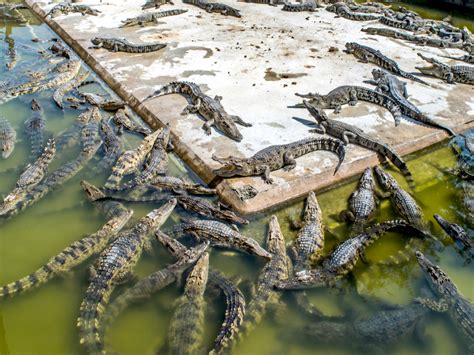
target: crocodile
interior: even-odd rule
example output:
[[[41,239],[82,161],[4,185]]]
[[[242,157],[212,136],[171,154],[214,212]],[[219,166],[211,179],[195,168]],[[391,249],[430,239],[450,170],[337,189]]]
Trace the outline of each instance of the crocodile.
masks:
[[[113,166],[111,175],[108,178],[104,186],[109,189],[113,189],[117,187],[124,176],[128,174],[133,173],[140,165],[144,160],[146,156],[151,150],[157,137],[161,134],[162,130],[158,130],[153,133],[145,137],[137,148],[133,150],[125,151],[117,160],[114,166]]]
[[[77,87],[88,78],[90,72],[86,71],[78,74],[77,77],[59,86],[53,94],[53,99],[59,108],[64,109],[63,98],[66,93],[72,90]]]
[[[429,84],[413,75],[402,70],[395,61],[389,58],[384,55],[378,50],[352,42],[349,42],[345,44],[346,48],[345,52],[353,55],[358,58],[360,62],[365,63],[372,63],[385,69],[397,75],[423,84],[428,85]]]
[[[116,111],[125,108],[125,104],[122,100],[110,99],[106,99],[101,96],[96,94],[85,92],[77,91],[75,92],[85,100],[79,102],[83,103],[87,103],[93,106],[96,106],[101,109],[107,111]]]
[[[171,235],[176,235],[182,233],[188,233],[198,241],[202,239],[210,241],[212,246],[235,249],[241,251],[268,259],[271,259],[271,254],[260,246],[254,239],[247,237],[225,224],[214,220],[194,220],[176,225],[169,230],[165,231],[166,234]]]
[[[182,115],[190,113],[198,113],[203,117],[206,122],[202,127],[207,135],[211,135],[211,126],[215,127],[225,135],[234,140],[240,142],[243,138],[236,125],[237,124],[246,127],[251,127],[252,125],[244,121],[238,116],[228,114],[223,107],[221,103],[222,97],[218,96],[212,98],[202,92],[199,86],[192,82],[180,81],[176,81],[164,86],[145,98],[142,103],[159,96],[178,93],[189,96],[191,103],[183,110]]]
[[[125,225],[131,217],[134,212],[130,210],[125,212],[118,216],[111,219],[96,232],[76,241],[67,247],[57,255],[53,257],[43,266],[27,276],[15,282],[6,285],[0,288],[0,297],[12,296],[40,286],[56,276],[64,275],[78,265],[82,263],[94,254],[100,253]]]
[[[474,351],[474,305],[461,294],[454,283],[444,271],[438,266],[434,264],[419,251],[416,251],[416,257],[419,265],[423,272],[425,278],[433,291],[441,298],[437,301],[429,298],[417,298],[417,302],[429,309],[441,312],[448,312],[457,327],[466,340],[467,344],[471,353]]]
[[[119,156],[123,153],[123,146],[122,142],[118,136],[117,136],[106,118],[102,118],[99,125],[99,133],[102,139],[102,148],[104,155],[99,165],[100,167],[105,168],[109,168],[113,166],[117,160]]]
[[[203,195],[215,195],[217,190],[208,188],[199,184],[189,182],[181,178],[176,177],[172,176],[157,176],[151,181],[151,185],[160,188],[169,189],[176,193],[181,194],[185,192],[192,194]]]
[[[233,212],[229,210],[223,209],[220,204],[217,207],[212,204],[206,200],[202,199],[199,199],[187,196],[178,196],[177,199],[179,204],[185,209],[196,213],[202,216],[222,220],[233,223],[246,224],[250,222],[246,219],[242,218],[238,216]]]
[[[49,17],[53,18],[62,15],[67,15],[70,13],[79,13],[84,16],[87,15],[97,16],[102,12],[89,6],[81,4],[75,4],[63,2],[54,6],[46,15],[45,17],[49,16]]]
[[[8,44],[8,48],[7,52],[9,60],[6,64],[6,68],[7,70],[11,70],[16,66],[17,60],[17,52],[14,39],[8,35],[7,35],[4,41]]]
[[[170,5],[174,5],[174,3],[170,0],[147,0],[145,4],[143,5],[141,9],[144,10],[152,8],[158,9],[159,8],[163,5],[170,4]]]
[[[63,132],[59,133],[56,139],[56,145],[59,150],[72,145],[77,142],[81,134],[82,130],[85,126],[91,119],[93,111],[92,109],[88,109],[88,110],[84,112],[79,115],[71,126]]]
[[[77,322],[80,336],[80,342],[88,353],[96,354],[105,352],[101,331],[101,324],[104,311],[116,284],[126,281],[131,275],[151,232],[161,226],[173,211],[176,204],[176,200],[170,200],[159,208],[152,211],[145,216],[141,218],[133,228],[124,232],[107,247],[101,254],[93,270],[90,283],[85,293],[80,309],[80,315]]]
[[[411,195],[400,187],[396,180],[388,173],[378,166],[377,165],[374,169],[378,180],[384,189],[388,191],[393,207],[397,213],[414,226],[420,229],[424,229],[423,212]]]
[[[214,174],[221,177],[244,176],[261,176],[265,183],[272,184],[273,180],[270,176],[271,171],[278,170],[282,168],[286,171],[292,170],[296,165],[295,159],[309,153],[319,150],[329,151],[334,153],[338,156],[339,161],[335,169],[334,174],[337,172],[345,157],[345,147],[342,141],[329,138],[308,138],[287,144],[270,146],[259,151],[250,158],[238,158],[233,156],[226,158],[219,158],[213,155],[212,159],[225,165],[218,169],[214,170]]]
[[[158,23],[158,19],[169,16],[179,15],[187,12],[189,10],[181,9],[175,9],[171,10],[163,11],[151,13],[145,13],[140,15],[136,17],[130,18],[123,20],[121,25],[118,27],[126,27],[139,26],[143,27],[147,23]]]
[[[43,149],[44,135],[44,130],[46,125],[46,121],[44,118],[42,107],[41,107],[36,99],[32,99],[31,104],[32,116],[25,121],[25,130],[26,134],[29,138],[30,143],[31,147],[31,157],[36,158],[40,155]]]
[[[162,49],[166,47],[166,44],[158,42],[145,44],[134,44],[130,42],[124,38],[102,37],[95,37],[90,40],[94,46],[90,48],[96,49],[103,48],[110,51],[115,52],[138,53],[148,53],[157,51]]]
[[[145,136],[153,132],[147,127],[145,127],[133,121],[130,117],[127,109],[118,109],[112,118],[113,121],[118,128],[118,134],[122,134],[124,129],[129,131],[135,133]]]
[[[277,216],[272,216],[270,220],[266,241],[267,246],[272,258],[264,267],[258,277],[253,297],[248,306],[238,333],[238,340],[242,340],[243,337],[249,334],[271,308],[278,308],[280,305],[281,293],[274,289],[275,284],[288,278],[292,273],[292,264],[286,253],[286,248],[285,239],[281,231]],[[227,346],[231,347],[232,343]]]
[[[337,3],[326,7],[326,10],[332,12],[336,13],[338,16],[343,17],[350,20],[359,21],[365,21],[378,20],[381,16],[377,14],[373,14],[354,12],[344,3]]]
[[[14,149],[16,140],[16,132],[11,125],[9,121],[2,117],[0,117],[0,141],[1,155],[3,159],[7,159],[10,156]]]
[[[311,131],[323,134],[328,134],[336,138],[341,140],[346,144],[352,143],[373,151],[376,152],[383,162],[387,158],[402,172],[409,182],[413,182],[411,174],[406,164],[396,151],[387,144],[371,137],[362,130],[354,126],[347,123],[335,120],[329,119],[325,112],[317,106],[312,105],[305,100],[303,102],[309,112],[315,119],[320,127],[316,128]],[[356,220],[356,222],[360,222],[360,220]]]
[[[317,11],[318,4],[314,1],[316,0],[306,0],[302,3],[296,3],[298,4],[293,3],[289,3],[285,2],[283,8],[282,6],[282,11],[295,12],[305,12],[303,11],[313,12]]]
[[[419,23],[412,20],[413,19],[407,18],[403,21],[387,16],[383,16],[379,19],[380,23],[381,23],[387,26],[394,27],[399,29],[403,29],[413,31],[417,30],[421,27]]]
[[[240,200],[243,201],[248,200],[253,198],[258,194],[258,190],[251,185],[243,185],[243,186],[236,188],[232,188],[232,189]]]
[[[62,42],[58,41],[52,45],[49,49],[49,50],[57,56],[66,58],[67,59],[71,59],[72,55],[72,51],[63,44]]]
[[[452,239],[459,248],[461,250],[470,250],[474,251],[474,244],[471,237],[468,234],[460,225],[450,222],[446,220],[439,215],[434,213],[434,218],[441,227]]]
[[[458,83],[462,83],[467,84],[474,85],[474,66],[460,65],[449,66],[442,63],[433,58],[429,58],[425,56],[418,52],[418,56],[424,60],[432,64],[431,66],[427,67],[415,67],[423,74],[436,77],[446,81],[446,82],[451,84]]]
[[[213,13],[213,12],[221,14],[225,16],[233,16],[239,18],[241,17],[240,10],[234,8],[226,4],[214,2],[209,2],[206,0],[183,0],[183,3],[188,4],[194,5],[204,10],[209,13]]]

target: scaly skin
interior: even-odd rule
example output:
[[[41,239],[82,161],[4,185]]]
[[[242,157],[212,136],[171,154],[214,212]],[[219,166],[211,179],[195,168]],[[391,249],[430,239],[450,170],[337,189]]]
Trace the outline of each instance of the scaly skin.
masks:
[[[72,125],[66,130],[58,134],[56,141],[57,150],[61,150],[62,148],[70,146],[77,142],[81,134],[82,129],[86,126],[87,123],[91,120],[93,111],[89,109],[78,116]]]
[[[140,135],[145,136],[153,132],[147,127],[142,126],[135,122],[131,120],[128,114],[128,111],[124,108],[125,109],[120,109],[116,112],[112,118],[113,122],[118,126],[118,134],[122,134],[123,130],[125,129],[131,132],[136,133]]]
[[[16,132],[11,125],[8,120],[0,116],[0,145],[1,155],[3,159],[7,159],[11,154],[13,152],[16,140]]]
[[[63,100],[64,95],[68,92],[76,88],[83,82],[87,79],[90,73],[90,72],[86,71],[84,72],[79,74],[72,80],[65,83],[58,87],[54,93],[53,94],[53,99],[59,108],[64,109]]]
[[[413,31],[419,29],[420,25],[410,20],[403,21],[397,20],[393,18],[385,16],[384,16],[379,19],[381,23],[387,26]]]
[[[474,85],[474,66],[462,65],[449,66],[442,63],[433,58],[429,58],[422,55],[423,54],[418,53],[419,58],[420,57],[433,65],[426,67],[416,67],[419,71],[426,75],[434,76],[443,80],[450,84],[459,83]]]
[[[198,85],[191,82],[181,81],[183,82],[172,82],[156,91],[144,99],[142,103],[159,96],[179,93],[190,97],[192,103],[183,110],[182,115],[190,113],[198,113],[203,117],[206,122],[202,127],[207,135],[211,135],[211,126],[214,126],[226,136],[236,141],[240,142],[243,138],[236,125],[237,124],[246,127],[253,126],[245,122],[238,116],[228,114],[225,110],[220,102],[222,98],[218,96],[212,98],[202,92]]]
[[[83,104],[86,103],[99,108],[106,111],[110,111],[114,112],[120,109],[125,109],[125,102],[121,100],[113,99],[106,99],[100,95],[95,94],[86,92],[82,92],[77,90],[74,92],[85,100],[79,102]]]
[[[385,69],[395,74],[400,76],[423,84],[428,85],[427,83],[412,75],[400,69],[397,63],[393,60],[389,58],[384,55],[379,51],[369,47],[357,44],[358,43],[350,42],[346,44],[346,53],[352,54],[362,62],[365,63],[372,63]]]
[[[458,328],[464,337],[471,352],[474,351],[474,305],[459,292],[456,286],[446,273],[426,258],[421,252],[417,251],[416,254],[417,260],[422,270],[427,281],[432,289],[440,298],[439,302],[429,299],[418,299],[417,302],[428,308],[437,311],[447,311]]]
[[[240,11],[228,5],[221,3],[213,2],[211,3],[206,0],[183,0],[183,3],[194,5],[205,10],[206,12],[211,13],[215,12],[221,14],[225,16],[233,16],[239,18],[241,17]]]
[[[290,3],[286,3],[286,1],[283,7],[282,6],[282,11],[295,12],[305,12],[303,11],[313,12],[317,11],[317,7],[318,7],[315,1],[316,0],[305,0],[305,2],[296,4]]]
[[[462,249],[466,250],[467,249],[471,249],[474,247],[473,242],[464,229],[459,225],[454,223],[450,223],[439,215],[435,214],[433,217],[447,234],[453,239],[455,243],[458,243],[462,245]]]
[[[70,245],[57,255],[49,260],[45,265],[29,275],[17,281],[4,286],[0,288],[0,297],[12,296],[40,286],[56,276],[63,275],[89,258],[89,257],[102,251],[106,246],[117,234],[125,225],[131,217],[134,212],[130,210],[108,221],[100,230],[77,241]]]
[[[179,9],[174,9],[172,10],[165,11],[150,13],[145,13],[140,15],[136,17],[126,19],[126,20],[122,21],[122,25],[118,27],[130,27],[138,25],[143,27],[146,23],[158,23],[158,19],[169,16],[179,15],[187,12],[189,10]]]
[[[184,290],[184,294],[176,301],[177,306],[170,323],[168,338],[168,354],[195,354],[199,352],[204,333],[204,310],[205,304],[204,293],[208,279],[209,259],[209,255],[206,251],[199,259],[187,278]]]
[[[171,200],[161,207],[152,211],[144,217],[140,219],[136,225],[130,230],[123,233],[106,248],[101,254],[97,263],[87,290],[80,308],[80,314],[77,324],[80,336],[80,342],[88,353],[93,354],[102,354],[106,353],[103,344],[101,332],[101,325],[103,313],[116,284],[124,281],[132,273],[133,269],[141,255],[143,247],[148,239],[149,234],[155,229],[159,228],[166,220],[173,210],[176,204],[176,200]]]
[[[443,57],[447,58],[460,61],[463,61],[470,64],[474,64],[474,54],[468,54],[466,55],[457,57],[445,56]]]
[[[296,158],[318,150],[323,150],[332,152],[338,155],[339,161],[335,169],[334,175],[344,160],[345,154],[345,148],[343,142],[329,138],[307,138],[302,140],[287,144],[270,146],[258,152],[249,158],[239,158],[235,157],[221,158],[214,156],[211,158],[220,163],[225,165],[221,168],[214,170],[214,174],[222,177],[245,176],[261,176],[265,183],[273,184],[273,180],[270,176],[271,171],[278,170],[282,168],[286,171],[292,170],[296,165]]]
[[[35,159],[41,154],[43,149],[44,133],[44,129],[46,125],[46,121],[44,118],[43,111],[41,107],[37,101],[34,98],[31,103],[32,116],[25,121],[25,131],[29,139],[31,147],[31,157]]]
[[[46,16],[50,16],[52,18],[62,15],[66,15],[70,13],[81,13],[83,16],[88,15],[97,16],[102,12],[92,8],[86,5],[78,4],[65,3],[61,3],[54,6],[51,10]]]
[[[152,8],[158,9],[160,6],[168,4],[174,5],[174,3],[170,0],[147,0],[147,2],[142,6],[142,10],[144,10]]]
[[[151,181],[151,185],[152,185],[158,188],[170,189],[176,193],[180,193],[185,192],[192,194],[205,195],[216,195],[216,190],[205,187],[201,185],[186,181],[180,178],[175,177],[171,176],[157,176]]]
[[[260,246],[254,239],[244,236],[232,228],[225,224],[217,221],[207,220],[194,220],[187,223],[176,224],[172,229],[164,232],[169,235],[175,235],[181,233],[189,233],[197,240],[209,240],[213,246],[236,249],[247,253],[263,257],[267,259],[271,259],[271,254]]]
[[[122,142],[118,136],[117,136],[112,128],[109,124],[108,119],[104,118],[100,120],[99,129],[99,133],[102,139],[102,148],[104,155],[99,165],[100,167],[105,168],[109,168],[114,165],[119,156],[121,156],[123,152],[123,146]]]
[[[162,49],[166,47],[166,44],[157,42],[156,43],[140,44],[134,44],[123,38],[111,38],[99,37],[95,37],[90,40],[94,46],[92,48],[98,49],[101,48],[114,52],[139,53],[145,53],[154,52]]]
[[[311,131],[322,134],[328,134],[336,138],[340,139],[346,144],[352,143],[374,151],[383,159],[387,158],[400,170],[410,183],[413,182],[411,174],[406,164],[403,160],[390,146],[371,137],[358,128],[350,124],[330,119],[322,109],[304,100],[303,103],[313,117],[317,122],[319,127]]]
[[[343,3],[337,3],[326,7],[326,10],[332,12],[336,13],[337,15],[345,18],[350,20],[359,21],[365,21],[376,20],[380,18],[380,15],[369,14],[365,13],[360,13],[354,12],[349,8],[347,4]]]

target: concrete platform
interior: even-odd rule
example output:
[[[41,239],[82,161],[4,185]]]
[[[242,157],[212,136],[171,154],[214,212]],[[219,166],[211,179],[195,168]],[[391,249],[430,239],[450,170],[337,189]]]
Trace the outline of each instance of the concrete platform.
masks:
[[[461,51],[419,47],[397,40],[367,35],[359,30],[364,26],[382,26],[374,22],[357,22],[339,18],[323,9],[313,13],[287,13],[279,7],[221,0],[241,10],[242,19],[207,13],[194,6],[178,3],[161,7],[159,11],[177,8],[189,9],[184,15],[163,18],[157,25],[119,29],[121,20],[141,14],[141,3],[133,4],[123,0],[116,0],[112,3],[82,2],[103,11],[98,17],[73,14],[45,20],[141,117],[153,127],[169,123],[176,140],[177,153],[207,182],[214,181],[212,170],[220,165],[212,160],[211,155],[247,157],[270,145],[289,143],[309,136],[308,127],[292,119],[293,116],[310,119],[306,110],[286,108],[300,100],[293,94],[312,92],[326,93],[340,85],[365,85],[362,81],[370,78],[373,65],[358,63],[354,57],[343,52],[345,42],[352,41],[369,45],[397,61],[405,71],[415,71],[415,66],[425,64],[415,54],[419,51],[427,55],[462,55]],[[252,214],[299,198],[311,190],[320,190],[357,174],[369,165],[377,164],[376,154],[349,144],[344,164],[334,177],[335,156],[326,152],[315,152],[298,159],[296,168],[290,172],[278,171],[272,173],[276,184],[266,185],[260,177],[226,179],[218,184],[218,190],[223,199],[241,213]],[[253,124],[250,128],[240,127],[244,138],[239,144],[213,130],[209,137],[202,131],[203,120],[197,115],[180,116],[187,103],[184,97],[177,95],[164,96],[141,105],[140,101],[160,86],[174,80],[195,81],[209,96],[220,95],[226,110]],[[447,137],[444,132],[404,121],[396,128],[389,112],[376,106],[360,102],[356,107],[345,107],[340,115],[330,115],[355,125],[392,146],[403,155],[419,150]],[[458,131],[474,127],[474,87],[460,84],[451,86],[436,79],[428,79],[430,87],[408,81],[410,100],[437,121]],[[112,53],[102,49],[89,49],[91,38],[98,35],[124,37],[134,43],[161,41],[168,44],[161,52],[143,54]],[[250,183],[260,192],[255,198],[241,202],[232,189]],[[41,18],[53,6],[34,0],[26,1]],[[329,51],[330,46],[339,49]]]

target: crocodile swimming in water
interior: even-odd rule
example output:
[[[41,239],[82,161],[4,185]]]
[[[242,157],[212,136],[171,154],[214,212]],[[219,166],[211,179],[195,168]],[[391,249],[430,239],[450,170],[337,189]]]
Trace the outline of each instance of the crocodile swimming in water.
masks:
[[[95,37],[90,40],[94,46],[90,48],[96,49],[103,48],[110,51],[115,52],[138,53],[145,53],[154,52],[162,49],[166,47],[166,44],[158,42],[154,43],[140,44],[136,44],[129,42],[126,38],[100,37]]]
[[[36,158],[40,155],[43,149],[44,135],[44,130],[46,125],[46,121],[44,117],[43,111],[37,100],[33,99],[31,103],[32,116],[25,121],[25,132],[29,139],[31,147],[31,157]]]
[[[99,119],[100,121],[100,116],[98,114],[98,110],[90,108],[79,115],[70,127],[64,131],[58,134],[56,138],[56,145],[58,150],[68,147],[74,144],[80,138],[82,130],[87,124],[91,120]]]
[[[202,128],[208,136],[211,134],[211,126],[214,126],[226,136],[234,140],[239,142],[243,139],[242,135],[238,129],[236,124],[246,127],[251,127],[252,125],[244,121],[238,116],[234,115],[230,115],[226,112],[221,103],[222,97],[218,96],[212,98],[202,92],[199,86],[191,82],[182,81],[180,82],[172,82],[157,90],[145,98],[142,103],[159,96],[179,93],[190,97],[191,103],[183,110],[182,115],[190,113],[199,113],[206,121]]]
[[[444,231],[448,235],[449,235],[454,242],[456,248],[465,259],[467,264],[471,262],[474,257],[474,242],[472,236],[469,235],[467,231],[463,229],[460,225],[447,221],[438,214],[434,214],[434,218]]]
[[[0,117],[0,148],[2,159],[6,159],[10,156],[14,149],[16,140],[16,132],[11,125],[9,121],[2,117]]]
[[[215,195],[217,190],[208,188],[199,184],[187,181],[185,179],[172,176],[157,176],[151,181],[151,185],[159,188],[168,189],[178,194],[186,193],[200,195]]]
[[[86,80],[90,73],[90,72],[86,71],[84,72],[79,74],[73,79],[59,86],[53,94],[53,99],[59,108],[64,109],[63,98],[66,93],[76,88],[77,87]]]
[[[240,11],[226,4],[215,2],[209,2],[206,0],[183,0],[183,3],[188,4],[194,5],[204,10],[209,13],[217,13],[221,14],[225,16],[231,16],[239,18],[241,17]]]
[[[80,336],[80,342],[88,353],[96,354],[105,352],[104,345],[102,339],[101,326],[103,315],[112,293],[116,285],[127,280],[132,274],[134,268],[151,233],[162,225],[173,211],[177,200],[170,200],[159,208],[152,211],[140,219],[132,229],[122,232],[101,254],[93,270],[90,283],[85,293],[80,309],[80,315],[77,322]]]
[[[81,13],[83,16],[88,15],[97,16],[102,12],[89,6],[81,4],[76,4],[64,2],[54,6],[46,15],[52,18],[62,15],[66,15],[70,13]]]
[[[113,129],[108,122],[108,119],[102,118],[99,125],[99,133],[102,139],[102,150],[104,154],[99,164],[99,167],[104,168],[109,168],[113,166],[119,157],[123,152],[123,145],[121,140],[115,133]]]
[[[175,9],[171,10],[163,11],[151,13],[144,13],[138,16],[132,18],[128,18],[122,21],[122,24],[118,27],[124,27],[139,26],[143,26],[148,23],[158,23],[158,19],[163,17],[179,15],[187,12],[189,10],[181,9]]]
[[[118,134],[122,134],[124,129],[125,129],[131,132],[136,133],[140,135],[145,136],[153,132],[147,127],[141,125],[133,121],[130,117],[127,109],[125,107],[124,109],[120,109],[116,111],[112,118],[113,121],[118,128]]]
[[[462,83],[467,84],[474,85],[474,66],[463,65],[459,65],[449,66],[440,62],[433,58],[429,58],[419,53],[418,52],[418,56],[424,60],[432,64],[431,66],[427,67],[415,67],[423,74],[436,77],[446,81],[446,82],[451,84],[458,83]]]
[[[214,170],[214,174],[222,177],[245,176],[261,176],[265,183],[272,184],[273,180],[270,175],[270,172],[283,168],[285,172],[296,168],[296,158],[318,150],[329,151],[335,153],[338,157],[339,161],[335,169],[334,174],[336,173],[343,161],[345,156],[345,147],[343,142],[332,138],[307,138],[288,144],[270,146],[259,151],[249,158],[240,158],[231,156],[227,158],[220,158],[213,155],[212,159],[224,165],[224,166],[218,169]]]

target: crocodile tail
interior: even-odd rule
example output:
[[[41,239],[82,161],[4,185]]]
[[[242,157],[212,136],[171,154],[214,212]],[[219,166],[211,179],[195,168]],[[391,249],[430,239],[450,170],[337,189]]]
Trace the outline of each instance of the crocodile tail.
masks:
[[[339,140],[335,139],[331,139],[329,138],[324,140],[322,149],[325,150],[330,151],[336,154],[337,155],[339,160],[337,166],[335,167],[334,174],[335,175],[339,169],[345,157],[345,146],[343,142]]]
[[[398,154],[385,144],[381,144],[380,146],[381,154],[389,159],[401,172],[404,176],[408,183],[410,187],[414,187],[414,181],[411,173],[408,168],[408,167],[404,161]]]
[[[420,79],[412,74],[401,71],[400,72],[400,76],[402,76],[403,77],[425,85],[429,85],[428,83]]]
[[[178,15],[185,13],[189,10],[185,9],[173,9],[171,10],[163,11],[155,14],[156,17],[164,17]]]
[[[111,174],[106,181],[104,185],[105,188],[108,189],[115,189],[119,186],[121,181],[123,177],[123,175],[120,170],[121,169],[112,169],[112,173]]]
[[[48,263],[36,271],[21,279],[6,285],[0,288],[0,297],[10,297],[39,286],[45,283],[54,276],[54,271],[50,264],[52,264]]]
[[[142,103],[148,100],[161,96],[178,93],[182,93],[183,91],[183,86],[188,85],[184,82],[170,82],[170,83],[164,86],[157,90],[153,93],[148,96],[143,100],[142,99]]]

